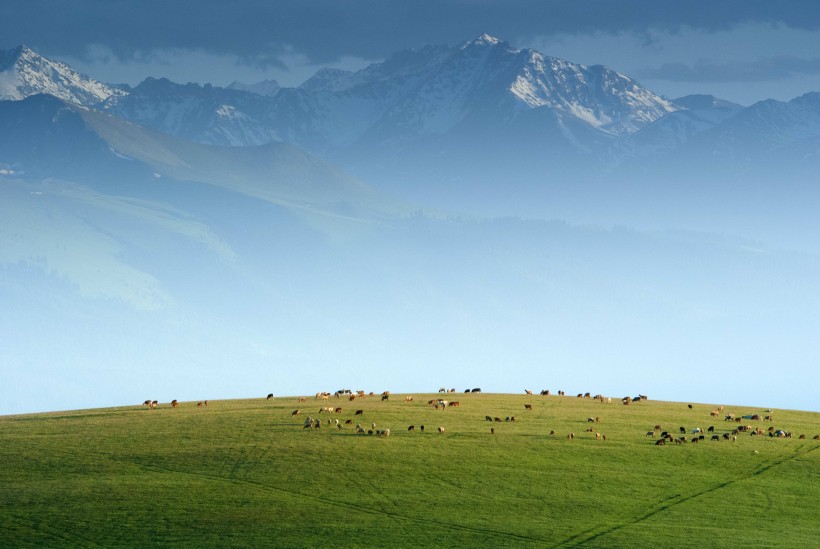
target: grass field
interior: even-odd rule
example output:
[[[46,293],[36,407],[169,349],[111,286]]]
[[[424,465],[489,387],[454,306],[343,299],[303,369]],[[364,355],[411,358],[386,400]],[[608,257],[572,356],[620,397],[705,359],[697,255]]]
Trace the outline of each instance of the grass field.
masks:
[[[742,424],[791,431],[792,439],[739,434],[737,439],[657,446],[648,433],[657,423],[677,436],[682,425],[691,439],[691,428],[713,426],[719,436],[738,425],[709,415],[715,405],[644,401],[627,406],[571,397],[463,393],[444,396],[461,404],[439,411],[426,404],[438,394],[418,395],[408,404],[400,394],[382,402],[378,397],[297,401],[297,397],[209,402],[207,407],[185,402],[173,410],[167,402],[152,410],[138,406],[0,418],[0,543],[3,547],[64,546],[415,547],[437,545],[464,547],[646,547],[820,547],[820,442],[820,413],[773,410],[774,422],[744,420]],[[378,430],[390,428],[390,436],[355,434],[354,423]],[[724,412],[742,415],[765,413],[763,409],[727,406]],[[320,429],[302,428],[307,415],[323,420]],[[321,406],[342,407],[342,414],[317,413]],[[338,430],[334,420],[354,422]],[[499,417],[502,422],[486,422],[486,416]]]

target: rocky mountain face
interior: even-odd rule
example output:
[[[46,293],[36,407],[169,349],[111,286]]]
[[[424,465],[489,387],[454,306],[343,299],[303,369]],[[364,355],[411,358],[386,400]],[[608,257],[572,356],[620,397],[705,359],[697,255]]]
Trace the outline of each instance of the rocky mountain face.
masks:
[[[12,50],[0,51],[0,100],[19,100],[34,94],[45,93],[73,103],[88,106],[93,106],[111,97],[121,97],[127,95],[126,91],[100,82],[81,74],[63,63],[50,60],[36,53],[26,46],[22,45]]]

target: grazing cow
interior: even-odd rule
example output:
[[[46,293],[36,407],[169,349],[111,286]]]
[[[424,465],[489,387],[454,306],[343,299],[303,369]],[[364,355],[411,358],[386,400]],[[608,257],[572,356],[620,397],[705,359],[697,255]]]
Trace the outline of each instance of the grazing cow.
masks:
[[[601,438],[601,434],[599,433],[597,433],[595,434],[596,440],[600,440]]]
[[[528,404],[525,404],[524,406],[525,410],[532,410],[532,405]]]
[[[655,444],[657,446],[665,445],[666,441],[666,439],[660,439],[656,441]]]
[[[292,417],[300,415],[300,411],[301,410],[297,409],[293,411],[291,415]]]
[[[575,436],[574,433],[570,433],[567,435],[567,439],[570,440],[574,439]]]
[[[479,388],[474,388],[469,392],[474,393],[481,393],[481,389]]]
[[[342,413],[342,408],[340,407],[338,407],[334,409],[334,413]]]
[[[602,440],[605,441],[606,441],[606,436],[604,433],[602,436]]]
[[[153,400],[151,403],[149,408],[152,409],[156,408],[158,406],[158,402],[157,400]]]
[[[645,436],[654,437],[655,435],[655,431],[648,431]]]
[[[727,416],[726,414],[724,421],[734,421],[735,419],[735,414],[728,414]]]
[[[773,416],[771,415],[768,415],[764,416],[764,421],[773,421]]]
[[[714,426],[709,426],[707,430],[707,432],[713,433],[715,429]]]
[[[150,408],[152,400],[149,399],[144,401],[143,406],[149,406]]]
[[[718,416],[720,414],[719,410],[714,410],[710,412],[711,417],[712,416]]]
[[[577,398],[581,398],[583,397],[583,393],[578,393],[577,396]]]
[[[689,409],[692,409],[693,407],[693,405],[691,404],[689,404],[687,405]]]
[[[439,434],[444,434],[445,432],[445,428],[443,426],[439,426],[438,429]]]
[[[413,396],[406,396],[404,401],[407,403],[409,402],[413,402],[414,398]]]
[[[501,422],[502,420],[498,417],[494,417],[494,421],[497,422]]]
[[[356,410],[354,414],[355,415],[361,415],[363,414],[363,410]]]
[[[444,393],[446,392],[446,388],[444,387],[440,387],[438,391],[440,393]]]
[[[345,422],[345,425],[349,425],[352,424],[352,420],[351,419],[347,419]]]
[[[595,419],[591,417],[588,417],[587,420],[587,422],[592,423],[596,422],[595,421]]]
[[[350,402],[354,401],[357,397],[357,395],[350,394],[348,398]]]
[[[424,432],[425,428],[425,426],[424,425],[420,425],[420,431],[423,432]]]
[[[385,394],[381,395],[381,400],[384,401],[389,399],[389,394]]]
[[[200,400],[197,404],[197,407],[201,407],[203,406],[203,402],[201,401]]]
[[[177,400],[175,398],[171,403],[172,408],[174,408],[178,407],[179,404]]]
[[[585,392],[587,393],[584,393],[583,397],[586,398],[591,398],[591,393],[589,392]]]
[[[555,431],[553,430],[551,430],[549,434],[549,436],[554,437],[555,435]]]
[[[550,390],[543,390],[541,393],[542,396],[550,396]]]
[[[525,394],[527,395],[531,395],[534,393],[531,390],[525,389]]]
[[[591,428],[585,429],[585,432],[592,432],[594,431],[594,427],[589,427]]]
[[[699,439],[699,437],[693,437],[692,442],[693,443],[698,443]]]
[[[456,389],[454,388],[450,388],[448,392],[453,394],[456,393]]]
[[[495,433],[495,429],[491,427],[490,432],[492,432],[490,433],[494,435]]]
[[[301,404],[301,402],[306,402],[306,397],[302,396],[300,396],[298,400]]]
[[[458,401],[452,401],[448,403],[449,408],[450,407],[460,407],[460,402]]]
[[[565,391],[561,390],[559,390],[558,393],[559,396],[565,396]]]
[[[724,433],[722,436],[724,440],[729,440],[730,438],[730,434],[728,433]]]
[[[679,429],[681,433],[685,434],[686,432],[686,431],[685,427],[681,426]]]
[[[485,416],[485,420],[491,422],[493,421],[493,418],[490,416]]]
[[[271,393],[269,393],[266,398],[266,400],[270,400],[274,398],[272,397],[275,396]]]
[[[814,440],[820,440],[820,435],[816,435],[811,439]]]
[[[415,428],[415,426],[414,425],[410,425],[407,430],[409,431],[413,431]]]

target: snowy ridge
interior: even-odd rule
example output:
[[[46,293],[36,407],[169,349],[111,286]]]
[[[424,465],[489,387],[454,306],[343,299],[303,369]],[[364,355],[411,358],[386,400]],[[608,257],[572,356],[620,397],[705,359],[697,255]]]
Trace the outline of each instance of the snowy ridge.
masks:
[[[53,61],[39,55],[24,45],[12,50],[0,52],[0,99],[11,100],[20,100],[32,95],[41,93],[48,94],[73,103],[88,106],[93,106],[110,97],[127,95],[126,91],[99,82],[79,73],[64,63]]]

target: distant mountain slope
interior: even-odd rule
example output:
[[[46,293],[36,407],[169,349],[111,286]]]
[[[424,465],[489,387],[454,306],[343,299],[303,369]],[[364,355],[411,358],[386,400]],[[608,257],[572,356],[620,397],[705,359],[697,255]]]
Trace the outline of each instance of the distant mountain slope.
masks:
[[[329,166],[317,158],[289,144],[275,143],[258,147],[237,148],[200,145],[148,130],[104,113],[70,104],[47,95],[38,95],[19,101],[0,101],[0,162],[17,174],[38,178],[60,178],[91,184],[98,188],[138,194],[155,185],[158,178],[167,177],[177,180],[206,183],[289,207],[306,215],[359,216],[368,220],[380,212],[401,210],[399,204],[378,194],[359,181]]]
[[[94,105],[110,97],[121,97],[127,95],[126,91],[99,82],[79,73],[64,63],[53,61],[41,56],[24,45],[11,50],[0,51],[0,100],[19,100],[32,95],[43,93],[52,95],[66,101],[87,106]]]

